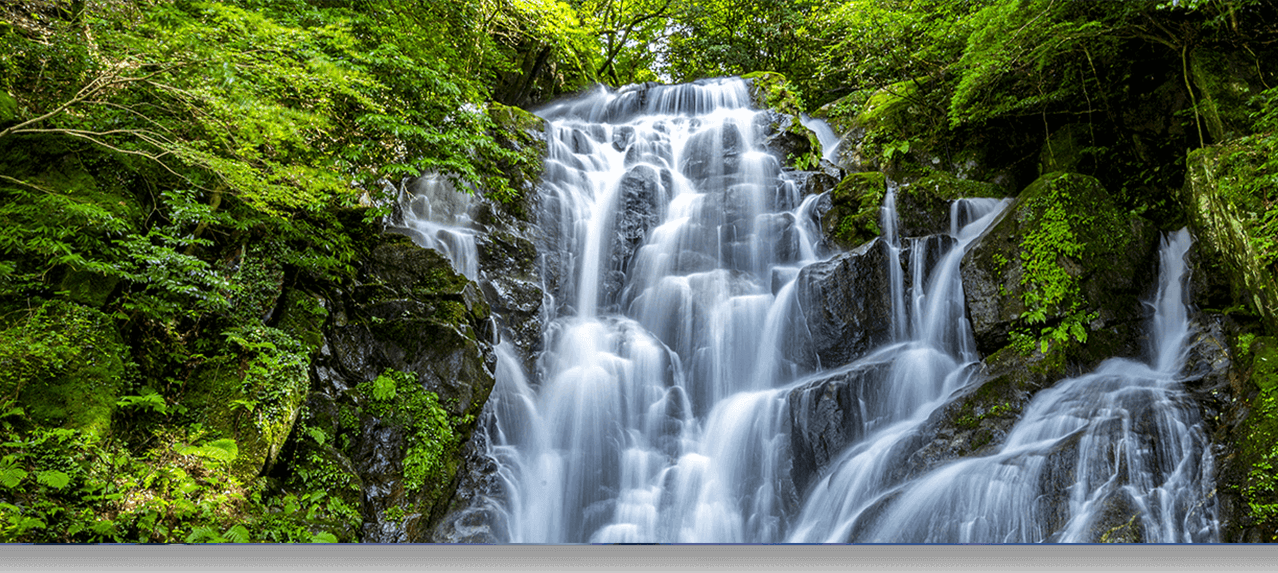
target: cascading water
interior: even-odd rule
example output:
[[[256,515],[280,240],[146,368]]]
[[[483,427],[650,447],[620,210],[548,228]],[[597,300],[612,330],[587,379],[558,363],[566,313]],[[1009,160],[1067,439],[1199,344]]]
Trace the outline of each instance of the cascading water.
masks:
[[[1008,202],[981,198],[955,201],[947,235],[906,239],[896,236],[893,192],[884,205],[885,290],[890,292],[890,335],[846,365],[822,364],[811,356],[806,318],[819,310],[798,292],[809,267],[823,258],[813,196],[807,197],[760,143],[769,123],[768,113],[752,109],[746,83],[733,79],[682,85],[602,90],[547,109],[549,151],[543,178],[543,225],[559,268],[547,269],[559,313],[548,322],[536,373],[524,373],[503,342],[497,385],[490,400],[492,453],[501,465],[508,542],[1030,541],[1083,539],[1093,515],[1119,500],[1140,507],[1147,539],[1214,540],[1213,511],[1191,505],[1211,465],[1197,423],[1174,382],[1186,326],[1175,253],[1164,257],[1164,286],[1155,305],[1159,345],[1154,366],[1113,359],[1091,375],[1064,382],[1038,396],[999,454],[957,462],[911,480],[898,476],[899,458],[910,437],[954,392],[973,382],[979,360],[965,314],[959,266],[965,250],[997,217]],[[855,388],[847,444],[817,476],[797,473],[792,433],[803,431],[793,413],[836,383]],[[1050,540],[1033,506],[1041,489],[1034,464],[1051,455],[1075,455],[1064,524]],[[1131,434],[1133,426],[1157,428],[1161,434]],[[1187,241],[1178,237],[1166,253]]]
[[[1154,305],[1152,361],[1148,364],[1118,357],[1105,362],[1091,374],[1062,381],[1035,396],[997,454],[962,460],[902,484],[886,478],[892,450],[908,439],[921,418],[892,427],[850,449],[812,493],[798,522],[793,541],[1016,543],[1049,541],[1088,542],[1107,539],[1097,524],[1110,510],[1137,516],[1118,528],[1128,541],[1169,542],[1210,542],[1219,538],[1214,507],[1209,507],[1212,459],[1198,418],[1179,382],[1189,330],[1182,286],[1189,235],[1183,230],[1165,240],[1160,260],[1160,287]]]
[[[448,257],[456,271],[472,280],[479,280],[479,265],[474,231],[470,229],[469,210],[472,195],[457,191],[447,177],[432,173],[406,182],[400,190],[398,202],[402,210],[402,231],[413,239],[419,246],[436,250]]]

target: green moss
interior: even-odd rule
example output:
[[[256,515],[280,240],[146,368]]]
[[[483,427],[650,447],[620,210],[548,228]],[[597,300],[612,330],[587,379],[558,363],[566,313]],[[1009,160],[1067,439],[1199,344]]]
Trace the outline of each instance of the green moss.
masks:
[[[488,114],[495,127],[493,136],[507,154],[503,156],[484,158],[502,175],[498,177],[490,175],[485,177],[484,188],[488,190],[488,194],[516,215],[522,217],[527,215],[525,203],[526,194],[534,188],[543,170],[543,162],[548,149],[544,135],[545,127],[544,120],[522,109],[491,102],[488,107]]]
[[[1233,299],[1240,302],[1260,318],[1270,333],[1278,332],[1278,286],[1271,271],[1278,262],[1278,221],[1269,210],[1275,195],[1263,167],[1272,160],[1268,146],[1262,141],[1243,140],[1221,146],[1199,149],[1189,153],[1182,199],[1205,252],[1207,264],[1216,272],[1226,275]]]
[[[744,75],[741,79],[748,80],[751,97],[756,108],[763,109],[771,109],[785,115],[797,116],[802,113],[802,104],[797,92],[792,87],[784,75],[774,72],[761,71]]]
[[[418,509],[428,514],[435,505],[442,501],[461,463],[458,453],[462,442],[462,435],[458,428],[474,422],[472,417],[456,418],[450,415],[436,393],[426,390],[413,374],[388,369],[374,380],[360,384],[357,389],[367,400],[366,411],[392,424],[403,426],[410,429],[408,446],[403,463],[404,489],[411,494],[420,494],[424,501]]]
[[[1058,129],[1049,136],[1043,146],[1039,161],[1039,174],[1055,172],[1091,172],[1090,166],[1084,165],[1088,157],[1087,150],[1092,147],[1091,143],[1092,139],[1091,126],[1084,124],[1068,124]]]
[[[824,215],[822,221],[827,240],[844,249],[851,249],[880,235],[881,231],[878,224],[879,210],[886,193],[886,176],[878,171],[848,174],[831,193],[832,206]]]
[[[112,412],[124,382],[126,352],[111,320],[99,311],[62,300],[54,300],[44,304],[0,333],[0,405],[17,405],[23,408],[32,421],[40,425],[80,429],[91,435],[104,435],[109,431]]]
[[[1002,198],[1008,196],[1008,190],[999,184],[961,179],[949,173],[928,168],[924,170],[924,175],[909,185],[913,192],[926,191],[937,198],[949,201],[964,198]]]
[[[812,114],[812,117],[824,120],[829,124],[836,134],[844,134],[858,126],[855,122],[857,113],[874,93],[870,90],[859,90],[825,105]]]
[[[4,126],[17,120],[18,105],[16,100],[9,94],[3,90],[0,90],[0,126]]]
[[[1025,310],[1020,317],[1027,328],[1018,333],[1014,342],[1024,352],[1036,347],[1046,354],[1050,345],[1074,341],[1082,344],[1087,341],[1089,323],[1099,316],[1081,290],[1080,282],[1083,272],[1082,260],[1100,264],[1117,259],[1123,247],[1133,238],[1130,229],[1095,179],[1077,174],[1056,173],[1042,176],[1023,193],[1028,196],[1027,209],[1020,211],[1026,229],[1020,254],[1023,271],[1021,275],[1022,293]]]
[[[302,343],[308,352],[315,352],[322,345],[322,328],[329,315],[328,311],[321,303],[319,298],[314,295],[295,289],[289,289],[284,294],[280,318],[277,327]]]
[[[1189,59],[1190,73],[1194,84],[1201,92],[1198,102],[1198,112],[1211,138],[1218,142],[1246,134],[1251,126],[1249,99],[1257,92],[1262,84],[1256,74],[1256,69],[1247,58],[1239,58],[1234,55],[1200,47],[1192,52]]]
[[[1250,400],[1251,411],[1241,426],[1241,438],[1239,446],[1240,463],[1246,473],[1241,492],[1249,511],[1249,516],[1264,533],[1267,542],[1278,540],[1278,339],[1271,337],[1256,337],[1249,350],[1252,357],[1250,379],[1255,395]]]
[[[309,355],[301,342],[281,330],[267,327],[241,327],[224,332],[230,352],[207,360],[192,380],[185,403],[194,410],[208,427],[239,442],[240,454],[232,468],[236,476],[248,482],[273,464],[290,433],[309,386]]]

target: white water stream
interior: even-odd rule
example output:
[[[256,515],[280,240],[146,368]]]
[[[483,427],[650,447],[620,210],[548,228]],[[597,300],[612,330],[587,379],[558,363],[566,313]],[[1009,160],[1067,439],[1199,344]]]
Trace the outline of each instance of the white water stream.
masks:
[[[492,451],[501,465],[510,542],[1020,542],[1085,540],[1094,517],[1117,502],[1139,508],[1146,541],[1214,541],[1214,512],[1197,506],[1211,465],[1198,424],[1175,378],[1182,363],[1187,327],[1181,284],[1187,233],[1178,234],[1163,248],[1162,283],[1155,305],[1153,366],[1114,358],[1089,375],[1064,381],[1036,396],[997,455],[959,461],[907,481],[896,476],[901,448],[935,409],[972,380],[979,360],[964,311],[959,265],[965,250],[997,217],[1007,201],[973,199],[954,202],[950,237],[897,238],[892,192],[884,208],[892,307],[892,341],[852,363],[812,373],[785,349],[804,321],[795,294],[798,270],[823,258],[814,197],[805,197],[760,143],[768,116],[751,108],[745,82],[729,79],[679,86],[594,92],[540,112],[549,121],[544,200],[564,277],[555,294],[568,310],[548,323],[537,373],[522,372],[507,343],[501,346],[498,383],[493,393]],[[803,492],[791,480],[790,393],[814,380],[857,369],[870,370],[857,437]],[[1042,513],[1043,470],[1051,456],[1075,456],[1061,527]]]

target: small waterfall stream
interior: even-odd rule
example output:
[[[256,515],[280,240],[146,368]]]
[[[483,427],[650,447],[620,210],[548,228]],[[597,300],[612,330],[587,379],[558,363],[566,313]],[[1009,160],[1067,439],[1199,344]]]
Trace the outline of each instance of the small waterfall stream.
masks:
[[[548,323],[536,372],[523,372],[507,341],[499,346],[498,382],[490,399],[492,455],[500,462],[509,542],[1029,542],[1085,540],[1096,516],[1118,503],[1140,508],[1140,530],[1147,541],[1210,541],[1216,539],[1214,509],[1193,505],[1208,486],[1211,460],[1199,424],[1177,383],[1188,325],[1181,287],[1188,233],[1174,234],[1163,248],[1162,281],[1154,306],[1152,363],[1112,358],[1091,374],[1061,382],[1036,396],[998,454],[955,462],[909,480],[898,476],[901,453],[921,425],[958,390],[974,382],[980,361],[966,317],[959,266],[965,251],[1008,205],[1006,200],[966,199],[953,202],[949,234],[918,238],[897,237],[893,191],[884,203],[883,220],[891,310],[891,340],[846,365],[823,365],[802,359],[806,309],[797,293],[801,269],[826,259],[815,204],[762,145],[768,114],[752,108],[745,82],[730,78],[683,85],[600,90],[540,111],[549,123],[542,220],[559,264],[552,293],[560,310]],[[858,426],[824,472],[798,485],[793,474],[792,409],[826,379],[858,380]],[[1065,491],[1058,506],[1044,506],[1045,486]]]

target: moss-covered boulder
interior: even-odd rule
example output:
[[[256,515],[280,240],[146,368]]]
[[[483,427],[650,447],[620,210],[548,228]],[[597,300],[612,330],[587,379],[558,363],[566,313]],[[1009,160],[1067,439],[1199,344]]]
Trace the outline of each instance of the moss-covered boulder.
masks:
[[[1118,210],[1104,187],[1092,177],[1068,173],[1051,173],[1040,178],[1023,191],[1003,215],[965,256],[961,269],[968,312],[979,350],[987,355],[1013,342],[1025,356],[1039,351],[1070,362],[1089,365],[1111,356],[1140,354],[1138,339],[1142,315],[1140,300],[1153,285],[1158,234],[1150,223]]]
[[[1269,332],[1278,332],[1278,288],[1272,272],[1272,266],[1256,247],[1271,240],[1259,223],[1266,210],[1261,198],[1249,190],[1248,184],[1257,174],[1257,165],[1248,160],[1254,155],[1245,144],[1236,143],[1222,146],[1198,149],[1190,153],[1187,160],[1187,171],[1181,197],[1189,219],[1203,248],[1204,270],[1225,275],[1233,298],[1258,316]]]
[[[1278,338],[1266,336],[1249,337],[1240,349],[1241,359],[1233,379],[1238,406],[1228,417],[1233,418],[1226,434],[1216,440],[1226,446],[1226,453],[1219,462],[1220,468],[1218,480],[1225,512],[1223,538],[1227,541],[1260,542],[1271,543],[1278,540],[1278,474],[1274,469],[1278,464]]]
[[[194,411],[205,426],[224,437],[236,440],[239,454],[231,465],[232,472],[245,483],[251,481],[274,464],[285,444],[309,389],[310,354],[298,339],[279,329],[262,326],[243,326],[225,331],[228,352],[206,360],[189,383],[183,403]]]
[[[825,240],[831,245],[846,250],[854,249],[880,235],[879,216],[880,210],[886,191],[886,176],[879,172],[861,172],[847,175],[830,194],[828,206],[820,217]]]
[[[24,316],[6,317],[8,324],[0,333],[0,405],[22,407],[28,420],[42,426],[72,428],[97,436],[105,436],[111,428],[111,419],[124,384],[126,350],[119,334],[110,318],[97,310],[63,300],[56,299],[43,304]]]
[[[0,127],[4,127],[16,121],[17,117],[18,103],[12,96],[3,90],[0,90]]]
[[[491,102],[487,108],[488,114],[495,127],[491,134],[504,149],[515,152],[515,159],[490,157],[486,159],[503,175],[501,185],[489,186],[482,190],[484,195],[491,197],[507,214],[518,217],[525,217],[532,212],[528,205],[541,175],[547,150],[545,120],[522,109]]]
[[[998,449],[1033,397],[1039,390],[1049,387],[1067,374],[1063,365],[1052,361],[1042,353],[1027,358],[1009,345],[985,359],[976,378],[977,382],[961,390],[952,400],[932,414],[920,431],[920,445],[907,459],[904,470],[908,476],[920,475],[960,458],[990,454]]]
[[[474,283],[454,271],[448,259],[434,250],[418,247],[406,236],[395,234],[371,234],[360,248],[365,252],[354,280],[329,298],[331,312],[316,361],[315,391],[309,403],[330,405],[326,423],[317,423],[340,454],[352,462],[363,491],[361,541],[430,541],[432,528],[448,509],[466,462],[466,445],[494,383],[494,356],[490,344],[493,334],[490,310]],[[324,457],[340,462],[331,452]],[[295,435],[295,441],[307,439],[305,435]]]
[[[821,148],[819,139],[816,134],[801,123],[801,108],[797,95],[783,75],[773,72],[756,72],[742,76],[747,83],[754,107],[769,111],[763,119],[764,146],[779,158],[782,164],[793,169],[805,170],[818,168],[821,161]]]
[[[1008,195],[1007,189],[995,184],[961,179],[949,173],[926,168],[925,174],[909,183],[900,185],[896,190],[896,206],[898,217],[898,233],[904,237],[915,237],[950,232],[950,208],[954,201],[961,198],[1001,198]]]

